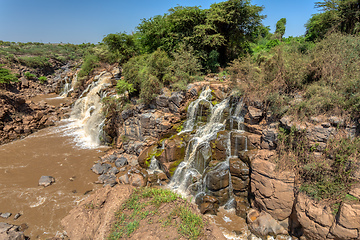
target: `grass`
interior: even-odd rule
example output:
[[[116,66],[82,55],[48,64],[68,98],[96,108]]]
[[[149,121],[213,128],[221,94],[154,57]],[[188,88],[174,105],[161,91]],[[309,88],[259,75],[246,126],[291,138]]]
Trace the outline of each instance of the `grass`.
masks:
[[[114,223],[110,234],[108,238],[110,240],[114,240],[129,237],[134,232],[143,224],[154,224],[153,220],[143,220],[150,216],[159,215],[159,208],[166,203],[176,203],[178,206],[166,216],[155,222],[163,222],[162,226],[166,227],[172,224],[172,219],[178,216],[181,220],[180,224],[176,225],[179,233],[183,236],[190,239],[197,239],[201,235],[204,224],[201,217],[191,212],[186,202],[184,202],[179,205],[178,200],[182,198],[172,191],[168,190],[153,188],[148,188],[143,188],[135,189],[130,197],[120,208],[115,214],[116,221]]]

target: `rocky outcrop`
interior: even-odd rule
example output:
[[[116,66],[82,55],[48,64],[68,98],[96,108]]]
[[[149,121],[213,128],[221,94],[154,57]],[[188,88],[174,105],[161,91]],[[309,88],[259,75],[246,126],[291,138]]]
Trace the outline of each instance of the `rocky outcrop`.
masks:
[[[22,231],[23,231],[21,226],[18,226],[6,223],[0,222],[0,239],[5,240],[23,240],[27,239],[27,238]]]
[[[295,197],[294,194],[294,190],[295,174],[288,172],[282,172],[280,173],[276,171],[276,165],[270,162],[262,160],[256,159],[252,162],[251,185],[251,190],[255,197],[255,204],[261,209],[267,212],[274,218],[281,221],[286,219],[290,216],[294,202]]]

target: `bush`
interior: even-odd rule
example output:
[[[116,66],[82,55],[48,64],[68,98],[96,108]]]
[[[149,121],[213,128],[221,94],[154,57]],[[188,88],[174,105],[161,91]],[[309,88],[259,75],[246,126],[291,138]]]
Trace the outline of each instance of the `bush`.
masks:
[[[40,78],[39,76],[39,80],[41,84],[45,84],[43,83],[47,82],[47,78],[45,76],[41,76]]]
[[[12,74],[11,74],[10,70],[6,69],[2,67],[4,65],[0,64],[0,84],[9,84],[11,82],[16,82],[18,79]]]
[[[98,57],[94,55],[87,55],[85,58],[80,70],[78,74],[78,76],[80,79],[84,79],[86,77],[98,66],[98,61],[99,63]]]
[[[28,79],[31,80],[35,80],[36,79],[36,75],[29,72],[27,72],[23,75]]]
[[[49,58],[43,56],[29,57],[26,56],[22,57],[18,57],[18,60],[21,64],[31,68],[40,69],[50,66],[50,63],[48,62]]]

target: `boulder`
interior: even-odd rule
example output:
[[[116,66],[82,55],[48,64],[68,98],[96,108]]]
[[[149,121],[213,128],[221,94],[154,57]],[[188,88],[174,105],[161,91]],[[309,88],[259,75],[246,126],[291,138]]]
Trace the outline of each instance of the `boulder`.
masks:
[[[251,209],[253,210],[250,210],[247,217],[250,221],[249,228],[254,234],[260,237],[265,237],[268,235],[287,235],[288,233],[284,227],[279,224],[271,215],[263,211],[263,212],[259,213],[255,212],[256,210]]]
[[[219,133],[218,131],[217,137],[216,139],[211,141],[210,144],[212,148],[212,159],[219,161],[225,161],[227,157],[226,148],[227,150],[228,138],[228,131],[220,131]]]
[[[55,178],[54,178],[51,176],[41,176],[40,180],[39,181],[38,185],[46,187],[50,185],[55,182]]]
[[[96,183],[100,184],[104,184],[104,186],[107,186],[108,185],[112,187],[116,185],[117,184],[116,177],[114,174],[110,173],[105,173],[107,174],[103,174],[98,177],[98,181]]]
[[[0,216],[1,217],[6,219],[10,217],[10,216],[13,214],[8,212],[6,213],[2,213]]]
[[[111,169],[111,165],[106,163],[97,163],[93,165],[91,169],[93,172],[99,175],[106,173]]]
[[[223,189],[229,186],[229,169],[227,165],[225,164],[220,163],[207,173],[205,177],[205,181],[207,188],[213,191],[217,191],[218,190]]]
[[[147,179],[145,179],[143,175],[136,173],[132,174],[131,174],[129,178],[129,182],[132,186],[137,187],[145,187],[147,183]]]
[[[342,205],[340,207],[338,217],[338,223],[342,225],[344,227],[350,229],[356,229],[360,230],[360,204],[352,204],[342,203]]]
[[[276,148],[277,139],[278,133],[278,124],[274,123],[272,123],[265,129],[262,132],[261,145],[260,143],[261,148],[266,149],[272,149]]]
[[[250,106],[248,106],[249,119],[251,124],[255,124],[259,123],[263,116],[263,111],[260,109]]]
[[[125,157],[121,157],[115,160],[115,166],[119,168],[120,168],[128,164],[128,162],[126,158]]]
[[[291,213],[294,202],[294,190],[295,174],[290,172],[282,171],[284,172],[278,172],[276,169],[276,165],[270,162],[258,159],[254,159],[252,163],[251,184],[251,190],[254,195],[255,199],[255,204],[261,209],[267,212],[275,219],[280,221],[285,219],[289,217]]]

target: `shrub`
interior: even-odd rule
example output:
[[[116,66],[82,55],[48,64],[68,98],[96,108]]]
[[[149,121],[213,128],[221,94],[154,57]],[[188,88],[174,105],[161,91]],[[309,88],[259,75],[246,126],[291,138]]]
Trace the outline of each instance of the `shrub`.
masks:
[[[98,60],[97,56],[93,55],[87,55],[85,58],[80,70],[78,74],[78,76],[81,80],[82,79],[88,76],[93,70],[95,68],[98,66]]]
[[[0,64],[0,84],[9,84],[11,82],[16,82],[18,79],[12,74],[11,74],[10,70],[6,69],[2,67],[4,65]]]
[[[40,78],[39,76],[39,80],[41,84],[45,84],[43,83],[47,82],[47,78],[45,76],[41,76]]]
[[[36,79],[36,75],[29,72],[27,72],[23,75],[28,79],[31,80],[35,80]]]

